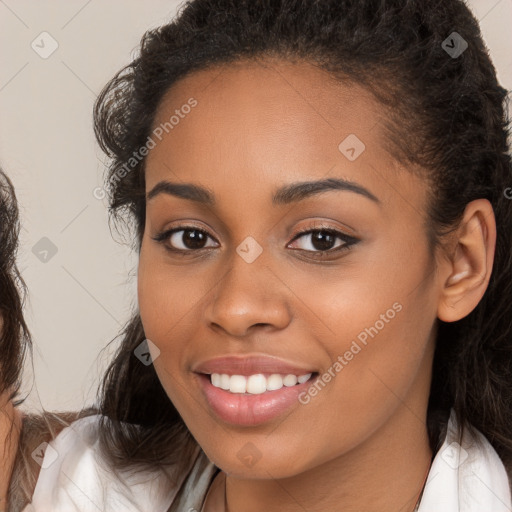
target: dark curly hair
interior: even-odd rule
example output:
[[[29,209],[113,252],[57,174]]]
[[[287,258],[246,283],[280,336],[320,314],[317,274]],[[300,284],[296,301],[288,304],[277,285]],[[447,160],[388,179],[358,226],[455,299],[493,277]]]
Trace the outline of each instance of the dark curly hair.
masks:
[[[430,192],[427,220],[431,254],[442,242],[445,234],[456,228],[468,203],[481,197],[491,201],[497,224],[497,242],[493,272],[484,297],[470,315],[452,324],[439,321],[427,423],[431,447],[435,454],[443,440],[450,408],[454,409],[461,428],[480,429],[508,465],[512,462],[512,206],[503,193],[512,185],[512,171],[507,139],[506,91],[499,84],[475,18],[462,0],[217,0],[192,0],[183,4],[175,20],[143,35],[139,54],[106,85],[95,105],[95,132],[100,145],[111,161],[106,180],[113,220],[124,220],[136,230],[135,247],[140,247],[145,223],[144,158],[127,172],[125,164],[145,144],[162,98],[175,83],[191,72],[245,60],[272,58],[313,64],[337,79],[359,84],[371,92],[388,114],[383,122],[389,150],[397,160],[419,165]],[[105,416],[100,442],[119,467],[136,463],[166,463],[180,458],[177,447],[195,443],[163,389],[152,366],[144,367],[133,355],[134,348],[146,338],[137,313],[122,334],[121,346],[107,373],[101,389],[100,410]],[[469,45],[456,59],[443,44],[456,31]]]
[[[8,177],[0,169],[0,316],[2,320],[0,331],[0,394],[9,390],[11,394],[10,398],[14,399],[18,394],[20,386],[20,376],[26,351],[30,346],[30,335],[23,316],[23,302],[25,291],[25,286],[16,266],[16,259],[20,226],[19,222],[17,202],[14,189]]]

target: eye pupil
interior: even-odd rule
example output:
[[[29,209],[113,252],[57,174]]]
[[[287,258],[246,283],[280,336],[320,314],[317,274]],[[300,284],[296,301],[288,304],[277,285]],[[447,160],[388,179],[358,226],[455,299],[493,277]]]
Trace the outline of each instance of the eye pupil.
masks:
[[[313,233],[312,234],[312,244],[317,250],[322,251],[326,251],[332,248],[335,242],[336,236],[331,233],[324,231],[318,231]]]
[[[198,230],[192,229],[184,230],[182,239],[185,246],[190,249],[199,249],[204,247],[204,244],[207,238],[206,234]]]

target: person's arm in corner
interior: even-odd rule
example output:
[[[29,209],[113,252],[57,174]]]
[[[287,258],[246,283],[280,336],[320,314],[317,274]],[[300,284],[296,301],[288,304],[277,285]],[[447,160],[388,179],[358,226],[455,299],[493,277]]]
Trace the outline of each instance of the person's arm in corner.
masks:
[[[21,512],[31,501],[40,470],[40,465],[32,455],[41,443],[49,443],[64,429],[77,419],[95,412],[92,408],[76,412],[51,413],[47,412],[40,414],[23,414],[21,422],[21,430],[13,467],[12,468],[10,484],[7,493],[7,499],[8,507],[5,512]]]
[[[5,392],[0,395],[0,512],[7,511],[7,497],[9,484],[15,461],[19,441],[22,418],[20,411],[13,406],[9,393]]]

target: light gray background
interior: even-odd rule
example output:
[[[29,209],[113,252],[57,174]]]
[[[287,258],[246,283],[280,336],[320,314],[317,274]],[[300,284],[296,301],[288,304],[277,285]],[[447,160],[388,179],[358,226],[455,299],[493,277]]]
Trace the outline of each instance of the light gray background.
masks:
[[[180,0],[153,0],[146,2],[131,0],[46,0],[0,0],[0,46],[1,50],[0,83],[0,164],[15,183],[21,208],[23,226],[19,263],[30,292],[25,313],[35,342],[33,364],[26,365],[25,388],[30,392],[28,406],[53,410],[76,409],[93,402],[99,377],[105,368],[113,347],[103,350],[114,337],[128,317],[135,300],[136,260],[128,248],[115,242],[108,228],[105,202],[94,197],[93,190],[101,184],[103,156],[95,144],[92,127],[92,108],[95,97],[113,74],[130,60],[144,31],[164,23],[175,13]],[[512,16],[512,0],[474,0],[469,3],[481,23],[482,30],[503,86],[512,89],[512,45],[510,31]],[[59,46],[47,59],[40,56],[51,49],[52,43]],[[58,249],[53,257],[47,242],[44,236]]]

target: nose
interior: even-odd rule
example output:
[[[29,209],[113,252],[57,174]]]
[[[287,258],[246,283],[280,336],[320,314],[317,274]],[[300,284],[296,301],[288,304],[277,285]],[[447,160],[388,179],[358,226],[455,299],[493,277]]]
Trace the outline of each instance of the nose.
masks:
[[[233,337],[244,337],[259,328],[270,330],[275,329],[284,329],[290,322],[291,316],[286,286],[277,278],[275,274],[265,263],[264,258],[260,257],[251,263],[247,263],[235,252],[231,258],[229,269],[212,292],[210,301],[206,309],[206,320],[211,328],[223,331]]]

